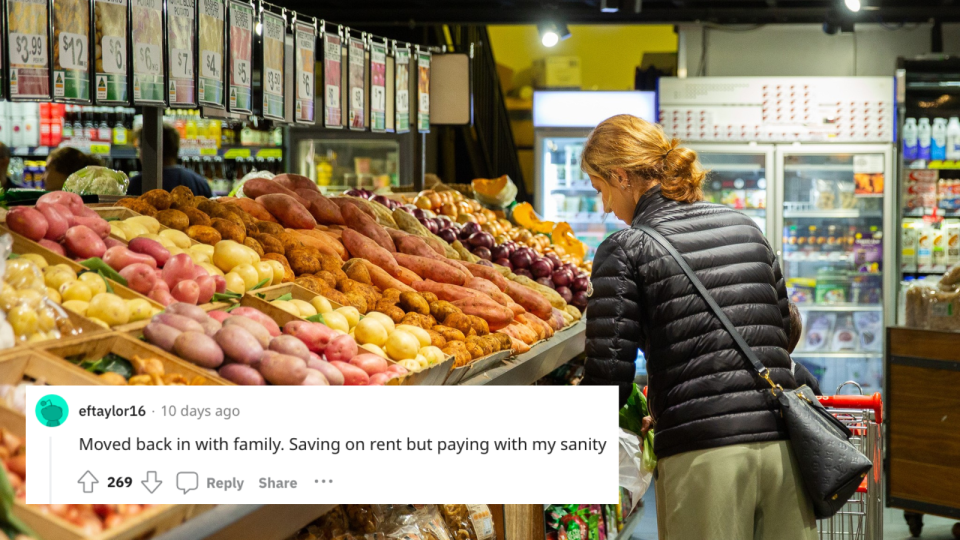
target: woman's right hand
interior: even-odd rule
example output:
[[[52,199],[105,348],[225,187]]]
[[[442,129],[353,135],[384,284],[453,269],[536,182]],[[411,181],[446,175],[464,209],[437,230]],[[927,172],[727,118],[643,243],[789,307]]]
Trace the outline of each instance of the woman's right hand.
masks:
[[[641,438],[645,438],[650,429],[654,428],[654,423],[651,416],[647,416],[642,419],[642,423]]]

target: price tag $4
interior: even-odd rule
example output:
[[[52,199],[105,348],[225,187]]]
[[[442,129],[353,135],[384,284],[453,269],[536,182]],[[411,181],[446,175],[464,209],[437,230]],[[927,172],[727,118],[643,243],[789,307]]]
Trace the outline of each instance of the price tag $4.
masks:
[[[221,54],[213,51],[204,50],[202,55],[201,74],[204,77],[218,79],[220,78],[222,59]]]

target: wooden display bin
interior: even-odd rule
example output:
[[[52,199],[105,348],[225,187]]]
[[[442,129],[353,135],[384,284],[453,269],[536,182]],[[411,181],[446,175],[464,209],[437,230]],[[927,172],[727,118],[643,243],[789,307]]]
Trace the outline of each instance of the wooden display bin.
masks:
[[[102,384],[96,376],[74,365],[67,363],[42,351],[26,351],[22,350],[13,355],[0,360],[0,383],[15,386],[26,379],[30,379],[50,385],[68,385],[77,386]],[[24,414],[9,408],[4,403],[0,408],[4,410],[2,418],[14,420],[22,424],[25,420]]]
[[[45,351],[54,356],[65,360],[70,357],[81,355],[83,359],[98,359],[112,352],[131,361],[134,355],[146,358],[156,358],[160,360],[167,374],[179,374],[190,380],[197,376],[205,377],[210,385],[232,385],[232,383],[212,373],[164,351],[159,348],[123,333],[112,333],[108,335],[57,341],[40,345],[39,349]]]

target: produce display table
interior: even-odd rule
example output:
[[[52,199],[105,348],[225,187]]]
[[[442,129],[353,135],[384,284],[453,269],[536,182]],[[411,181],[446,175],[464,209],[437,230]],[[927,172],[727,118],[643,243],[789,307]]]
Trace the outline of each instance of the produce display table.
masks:
[[[212,509],[155,538],[155,540],[232,540],[246,538],[261,540],[285,540],[311,522],[332,509],[336,505],[218,505]]]
[[[551,338],[534,345],[528,352],[505,361],[503,365],[460,383],[462,385],[530,385],[551,372],[584,352],[586,323],[585,318],[558,332]]]

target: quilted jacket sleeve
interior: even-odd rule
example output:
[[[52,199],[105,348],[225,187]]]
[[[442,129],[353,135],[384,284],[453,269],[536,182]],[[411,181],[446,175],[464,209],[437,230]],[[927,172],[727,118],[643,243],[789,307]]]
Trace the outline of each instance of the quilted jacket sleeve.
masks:
[[[790,334],[790,323],[789,300],[786,289],[784,276],[781,268],[779,259],[774,256],[773,266],[778,298],[778,303],[783,319],[783,327],[788,337]]]
[[[592,275],[593,292],[589,299],[587,313],[585,376],[582,383],[592,385],[619,385],[621,406],[625,403],[631,392],[635,371],[635,362],[639,345],[643,341],[640,314],[638,286],[632,264],[616,235],[612,235],[600,246],[596,255]]]

